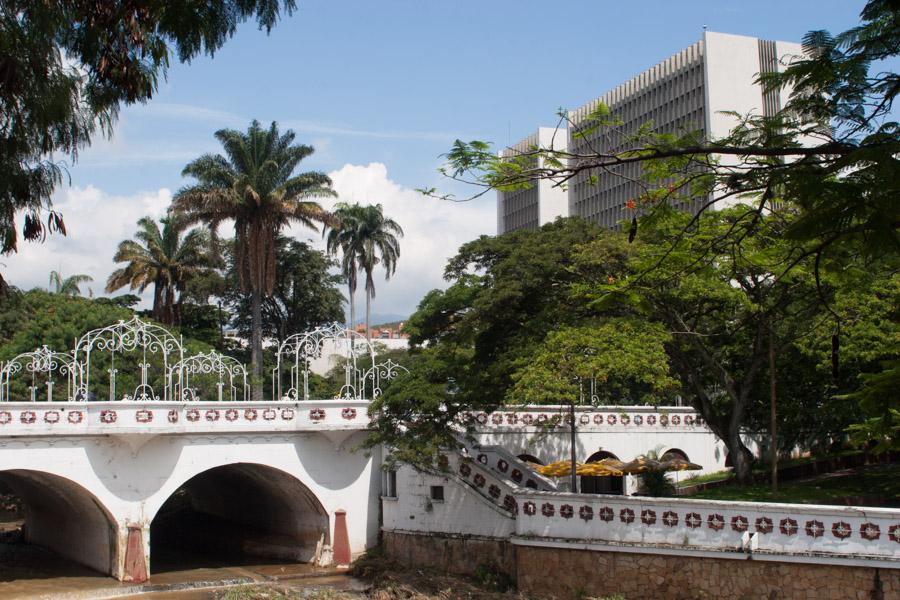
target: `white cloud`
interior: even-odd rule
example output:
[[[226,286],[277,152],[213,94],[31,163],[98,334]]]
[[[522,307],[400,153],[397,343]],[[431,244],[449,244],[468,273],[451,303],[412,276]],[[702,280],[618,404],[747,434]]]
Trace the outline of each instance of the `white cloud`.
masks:
[[[68,236],[56,234],[48,236],[44,243],[20,242],[19,253],[4,257],[0,262],[5,263],[4,276],[10,284],[26,290],[35,287],[47,288],[50,270],[58,270],[65,276],[76,274],[88,274],[95,280],[88,285],[96,295],[102,295],[106,280],[116,266],[112,261],[118,242],[134,237],[137,219],[147,216],[162,217],[171,202],[172,193],[166,187],[156,191],[140,192],[130,196],[112,196],[93,186],[82,188],[76,186],[61,190],[54,197],[54,208],[64,215]],[[83,294],[88,292],[82,287]]]
[[[328,208],[338,201],[366,204],[382,204],[385,214],[399,223],[406,233],[401,241],[401,254],[395,275],[387,282],[380,272],[376,280],[376,298],[372,310],[380,313],[410,314],[426,292],[434,288],[447,287],[442,273],[448,259],[455,255],[460,245],[481,235],[496,233],[496,211],[494,203],[486,199],[470,203],[455,204],[427,198],[412,189],[406,188],[390,180],[386,166],[380,163],[372,163],[365,166],[348,164],[329,174],[339,195],[338,200],[322,202]],[[313,238],[319,247],[323,246],[319,236],[307,230],[298,229],[293,232],[299,239]],[[358,302],[361,317],[364,313],[364,299],[361,293]]]

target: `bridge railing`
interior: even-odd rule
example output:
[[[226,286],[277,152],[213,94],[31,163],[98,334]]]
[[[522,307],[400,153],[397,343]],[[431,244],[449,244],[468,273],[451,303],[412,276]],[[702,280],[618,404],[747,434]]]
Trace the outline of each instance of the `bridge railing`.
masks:
[[[0,403],[27,399],[32,402],[64,400],[73,401],[199,401],[210,400],[227,401],[250,400],[247,368],[234,358],[213,351],[187,356],[181,339],[163,326],[134,317],[108,326],[90,330],[77,339],[72,352],[56,352],[46,346],[0,363]],[[277,349],[276,366],[272,373],[272,399],[276,401],[310,401],[311,364],[319,359],[339,359],[338,365],[344,370],[343,382],[335,396],[344,400],[373,399],[380,395],[387,382],[408,370],[391,359],[377,364],[374,344],[364,336],[337,323],[288,337]],[[49,418],[54,419],[61,409],[55,409]]]

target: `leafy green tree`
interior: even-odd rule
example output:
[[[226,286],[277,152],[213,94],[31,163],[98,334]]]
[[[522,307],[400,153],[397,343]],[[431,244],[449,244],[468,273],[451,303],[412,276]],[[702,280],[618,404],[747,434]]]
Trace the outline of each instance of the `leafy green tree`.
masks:
[[[525,382],[536,382],[530,389],[535,392],[550,365],[553,332],[569,337],[573,344],[590,333],[578,327],[599,315],[571,293],[573,285],[585,277],[575,266],[581,247],[590,242],[605,243],[609,249],[609,269],[618,273],[630,249],[618,234],[609,233],[579,218],[558,220],[535,231],[518,231],[495,237],[486,236],[463,245],[444,271],[450,287],[429,292],[406,324],[412,346],[410,374],[399,379],[372,404],[373,428],[367,444],[390,444],[395,460],[417,462],[430,460],[439,449],[455,445],[455,432],[465,427],[467,411],[489,411],[514,398],[514,375]],[[653,385],[614,377],[623,388],[647,395]],[[572,388],[559,389],[564,398],[550,393],[537,399],[555,404],[571,400]],[[646,335],[650,330],[638,323],[629,323],[617,331],[616,343],[623,340],[625,326]],[[527,366],[543,355],[546,369],[528,374]],[[604,313],[609,318],[628,314],[625,310]],[[664,375],[649,378],[663,388]],[[605,326],[615,328],[620,321],[609,321]],[[602,347],[602,341],[594,340],[591,344]],[[665,363],[656,373],[665,372]],[[592,264],[593,273],[601,270]]]
[[[690,236],[679,235],[692,216],[670,210],[666,220],[651,221],[625,272],[604,280],[585,280],[577,286],[586,301],[599,310],[616,304],[631,306],[637,314],[661,323],[672,337],[667,349],[672,368],[680,380],[682,392],[727,447],[739,481],[749,481],[753,457],[742,441],[754,400],[766,382],[770,341],[777,357],[829,317],[823,306],[832,300],[832,291],[826,282],[816,282],[812,256],[796,262],[788,272],[783,268],[785,231],[795,218],[788,209],[762,217],[748,217],[747,207],[740,206],[704,215],[698,220],[698,231]],[[788,328],[780,327],[788,318],[793,325],[790,335],[777,335]],[[582,254],[582,260],[591,262],[590,248]]]
[[[281,134],[275,122],[267,129],[263,129],[258,121],[253,121],[246,132],[224,129],[217,131],[215,135],[224,148],[225,156],[208,154],[188,163],[182,175],[195,178],[197,182],[178,191],[173,200],[171,212],[189,224],[208,223],[214,233],[222,221],[233,220],[235,230],[234,256],[240,289],[251,298],[251,361],[253,376],[253,399],[262,399],[263,364],[262,329],[262,307],[264,298],[272,295],[276,278],[276,257],[275,238],[280,231],[294,222],[315,229],[317,223],[331,222],[333,217],[312,199],[334,196],[330,180],[325,174],[317,172],[293,173],[300,162],[314,152],[313,146],[294,144],[295,134],[289,130]]]
[[[271,296],[266,297],[262,306],[262,324],[264,336],[280,342],[292,335],[334,322],[342,322],[344,318],[343,298],[337,286],[342,283],[342,277],[331,273],[336,263],[322,252],[315,250],[305,243],[278,236],[275,241],[276,247],[276,277]],[[245,295],[232,290],[224,295],[226,303],[233,310],[234,316],[233,322],[241,333],[248,333],[252,325],[250,300]],[[232,260],[226,280],[237,281],[236,269]]]
[[[112,292],[127,286],[133,291],[143,292],[152,284],[154,291],[152,315],[154,319],[166,324],[180,324],[184,292],[190,280],[200,275],[212,267],[209,235],[200,229],[187,230],[183,222],[173,218],[162,218],[162,230],[152,217],[144,217],[138,221],[138,231],[134,240],[121,241],[113,258],[115,262],[125,262],[127,266],[114,270],[107,280],[106,291]]]
[[[566,325],[574,325],[592,313],[569,294],[569,287],[580,278],[573,268],[576,248],[604,234],[600,228],[577,218],[559,220],[536,231],[518,231],[495,237],[484,236],[463,245],[445,268],[445,277],[451,284],[445,291],[435,290],[426,295],[406,324],[411,344],[459,350],[462,361],[473,361],[471,369],[467,364],[455,364],[457,387],[476,404],[489,396],[494,403],[501,403],[512,383],[512,374],[525,364],[548,333]],[[446,352],[447,359],[456,356],[456,352]]]
[[[52,210],[51,195],[62,180],[65,168],[54,158],[61,155],[75,162],[79,150],[89,144],[97,130],[109,135],[121,105],[148,101],[154,94],[160,74],[164,74],[174,54],[180,62],[188,62],[201,53],[212,55],[236,32],[237,25],[253,17],[268,33],[284,11],[290,15],[296,7],[295,0],[274,1],[238,0],[134,3],[97,1],[71,2],[33,2],[29,0],[10,0],[0,4],[0,60],[3,83],[0,87],[0,112],[5,120],[0,134],[0,254],[16,252],[19,238],[14,217],[23,212],[22,238],[28,241],[42,240],[48,232],[66,233],[62,215]],[[0,277],[0,292],[7,287]]]
[[[57,271],[51,271],[49,278],[50,287],[52,293],[70,296],[81,296],[80,284],[93,281],[93,278],[84,274],[78,274],[64,277]]]
[[[343,254],[342,269],[349,282],[351,298],[351,326],[354,315],[353,294],[356,288],[356,275],[354,266],[366,274],[365,286],[366,296],[366,334],[368,339],[370,334],[371,304],[375,296],[374,273],[376,266],[381,265],[385,270],[386,280],[395,272],[400,253],[398,237],[403,237],[403,230],[393,219],[385,218],[381,204],[364,206],[343,204],[338,206],[339,225],[330,231],[326,241],[329,252],[335,253],[339,248]]]
[[[789,347],[781,350],[777,364],[778,398],[778,447],[784,453],[798,446],[817,452],[825,452],[843,446],[846,441],[846,430],[852,424],[861,422],[868,413],[857,401],[866,381],[882,370],[884,362],[889,362],[900,353],[897,343],[900,336],[900,280],[893,270],[876,268],[873,264],[869,271],[851,273],[844,277],[840,285],[834,285],[833,299],[828,308],[835,313],[825,326],[811,328],[808,322],[787,317],[778,325],[778,338],[789,339],[792,333],[806,332]],[[748,426],[751,431],[768,431],[768,390],[759,390],[749,417]],[[833,352],[833,321],[840,323],[839,348],[837,354]],[[893,401],[895,394],[882,394],[885,402]]]
[[[514,384],[507,393],[507,402],[525,404],[579,403],[587,395],[586,402],[601,405],[616,404],[626,402],[637,404],[656,404],[674,395],[677,390],[677,381],[670,376],[666,344],[672,340],[660,324],[637,319],[618,317],[597,322],[588,322],[562,328],[547,335],[527,363],[513,375]],[[590,384],[594,382],[592,398]]]

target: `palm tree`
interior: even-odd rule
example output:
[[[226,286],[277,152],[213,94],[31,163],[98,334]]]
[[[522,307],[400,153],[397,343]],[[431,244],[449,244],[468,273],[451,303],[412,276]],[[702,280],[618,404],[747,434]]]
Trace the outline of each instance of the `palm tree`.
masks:
[[[199,275],[211,266],[211,260],[208,253],[210,240],[206,232],[199,229],[193,229],[182,235],[186,229],[185,224],[173,218],[161,218],[162,230],[155,219],[146,216],[137,222],[138,230],[134,240],[123,240],[119,245],[113,261],[128,263],[125,267],[115,270],[108,279],[105,292],[110,293],[128,285],[132,291],[142,292],[150,286],[154,285],[153,318],[165,324],[179,324],[182,295],[189,280]]]
[[[400,254],[398,238],[403,236],[403,231],[399,224],[392,219],[385,218],[381,204],[362,206],[357,204],[349,205],[341,203],[335,211],[341,222],[329,233],[327,248],[333,254],[339,247],[343,254],[342,269],[347,277],[350,287],[351,324],[354,319],[354,308],[353,293],[356,287],[356,272],[360,270],[366,273],[366,336],[370,337],[371,304],[375,296],[374,273],[376,266],[383,265],[387,280],[396,271],[396,264]]]
[[[93,278],[89,275],[81,274],[72,275],[64,278],[58,271],[51,271],[49,278],[49,284],[51,288],[51,292],[57,294],[61,294],[74,297],[81,296],[80,284],[88,282],[92,282]]]
[[[327,253],[336,255],[340,249],[342,256],[340,266],[342,274],[346,278],[348,286],[349,310],[350,315],[349,327],[354,327],[356,322],[355,299],[355,294],[358,284],[359,259],[360,249],[358,245],[359,240],[357,235],[358,225],[362,219],[363,213],[362,207],[357,204],[348,204],[343,202],[335,205],[333,213],[337,221],[334,227],[328,229],[326,243]]]
[[[242,291],[251,295],[251,361],[254,378],[253,396],[256,401],[262,399],[262,377],[263,373],[261,304],[263,297],[271,295],[275,280],[275,238],[282,229],[294,222],[316,229],[316,223],[329,223],[333,217],[311,199],[334,196],[330,180],[325,174],[317,172],[293,173],[299,163],[315,151],[309,145],[292,145],[296,135],[290,130],[281,135],[275,122],[265,131],[255,119],[246,132],[228,129],[219,130],[214,135],[223,146],[226,156],[206,154],[189,163],[181,174],[196,178],[197,183],[181,189],[176,195],[170,210],[190,223],[207,223],[215,235],[219,223],[233,219],[235,230],[235,247],[234,258]]]

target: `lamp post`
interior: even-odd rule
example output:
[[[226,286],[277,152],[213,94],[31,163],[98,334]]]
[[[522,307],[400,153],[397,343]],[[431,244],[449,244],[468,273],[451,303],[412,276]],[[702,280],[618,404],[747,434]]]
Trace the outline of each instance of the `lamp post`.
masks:
[[[576,434],[575,411],[575,399],[570,404],[570,434],[571,456],[571,493],[578,493],[578,490],[576,468],[577,464],[576,459]]]

